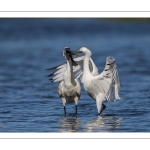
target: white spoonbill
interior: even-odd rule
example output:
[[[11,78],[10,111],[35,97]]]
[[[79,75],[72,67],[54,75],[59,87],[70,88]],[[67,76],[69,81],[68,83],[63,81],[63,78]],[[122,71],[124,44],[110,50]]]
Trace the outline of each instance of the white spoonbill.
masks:
[[[92,74],[89,67],[90,59],[92,54],[90,50],[85,47],[83,47],[76,51],[78,53],[82,53],[84,54],[83,69],[83,74],[81,80],[83,84],[84,88],[90,97],[94,99],[96,102],[97,109],[98,111],[98,115],[100,115],[106,107],[103,103],[106,102],[110,101],[112,102],[116,100],[116,99],[120,99],[119,95],[120,83],[117,69],[117,65],[115,63],[115,59],[112,57],[107,57],[106,61],[106,65],[103,72],[101,74],[95,75]],[[98,67],[94,66],[95,70],[97,70],[97,68]]]
[[[78,64],[73,60],[72,56],[72,52],[71,52],[69,47],[65,47],[63,51],[63,56],[64,56],[66,60],[65,67],[62,71],[61,69],[61,79],[60,79],[56,81],[54,77],[51,78],[52,82],[56,82],[59,81],[58,90],[58,94],[62,101],[64,108],[64,113],[66,117],[66,103],[70,103],[75,102],[76,110],[76,117],[77,115],[77,108],[79,97],[80,99],[81,91],[80,84],[77,78],[74,76],[73,71],[73,66],[77,66]],[[56,69],[56,67],[52,67],[54,68],[52,68],[46,70]],[[55,74],[53,73],[48,76],[52,76]]]

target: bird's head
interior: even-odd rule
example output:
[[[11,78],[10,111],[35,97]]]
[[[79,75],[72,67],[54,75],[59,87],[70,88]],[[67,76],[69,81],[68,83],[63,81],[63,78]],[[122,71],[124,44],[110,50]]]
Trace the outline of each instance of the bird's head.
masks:
[[[65,47],[63,51],[63,57],[64,55],[66,59],[69,60],[71,59],[72,63],[73,66],[77,66],[78,64],[73,60],[72,55],[75,57],[78,55],[76,54],[75,53],[71,51],[69,47]]]
[[[91,51],[85,47],[82,47],[78,50],[72,52],[77,53],[81,53],[86,54],[90,56],[92,55]]]
[[[63,56],[66,57],[67,60],[71,59],[70,58],[70,48],[69,47],[65,47],[63,51]]]

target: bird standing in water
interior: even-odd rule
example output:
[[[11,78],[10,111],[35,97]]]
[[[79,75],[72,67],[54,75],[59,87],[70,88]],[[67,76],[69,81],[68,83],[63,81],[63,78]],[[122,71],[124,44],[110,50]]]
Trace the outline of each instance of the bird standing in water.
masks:
[[[73,53],[70,49],[69,47],[65,47],[63,51],[63,56],[65,57],[66,61],[65,65],[64,63],[65,68],[61,67],[59,67],[60,70],[58,72],[57,70],[53,73],[48,76],[52,76],[53,77],[49,80],[52,80],[52,82],[57,82],[59,81],[58,90],[58,94],[62,101],[64,108],[64,114],[66,117],[66,103],[70,103],[75,102],[76,115],[77,117],[77,108],[79,97],[80,99],[81,91],[80,84],[78,80],[74,75],[73,70],[73,66],[78,66],[78,64],[74,61],[72,57]],[[46,70],[57,69],[58,69],[58,67],[58,66],[54,67]],[[57,75],[57,77],[53,76],[56,75]],[[56,80],[58,79],[59,77],[59,80]]]
[[[85,90],[91,98],[93,98],[96,102],[97,109],[98,111],[98,115],[100,115],[106,107],[103,103],[106,102],[110,101],[112,102],[116,100],[116,99],[120,99],[119,95],[120,83],[118,74],[117,67],[115,63],[115,59],[112,57],[107,57],[106,61],[106,65],[103,72],[101,74],[97,74],[97,73],[93,75],[90,70],[89,66],[90,60],[92,54],[90,50],[85,47],[83,47],[76,51],[78,53],[83,53],[84,55],[83,68],[83,72],[81,80],[83,84]],[[97,70],[97,68],[98,67],[94,66],[95,70]]]
[[[106,58],[106,64],[102,73],[100,74],[99,75],[98,69],[93,61],[91,57],[92,54],[90,50],[85,47],[83,47],[78,50],[73,52],[72,54],[74,55],[77,53],[82,53],[85,55],[80,57],[78,57],[70,60],[73,62],[75,61],[78,65],[74,65],[73,68],[73,73],[77,79],[79,77],[85,89],[90,97],[96,101],[97,111],[98,109],[98,115],[99,115],[103,112],[106,107],[104,104],[104,102],[112,102],[116,100],[116,99],[120,99],[119,95],[120,85],[119,77],[117,69],[117,66],[114,58],[110,56]],[[53,81],[54,82],[62,81],[64,77],[64,70],[65,72],[67,66],[67,62],[64,63],[59,65],[55,67],[52,68],[57,70],[51,74]]]

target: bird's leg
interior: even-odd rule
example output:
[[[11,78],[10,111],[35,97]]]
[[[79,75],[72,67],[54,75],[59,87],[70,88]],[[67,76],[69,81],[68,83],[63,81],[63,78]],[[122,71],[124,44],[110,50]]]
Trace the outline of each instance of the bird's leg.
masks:
[[[100,112],[100,114],[105,110],[106,106],[107,105],[102,104],[102,108]]]
[[[96,103],[97,108],[98,112],[97,116],[98,115],[99,116],[101,111],[100,111],[102,106],[102,102],[101,99],[97,98]]]
[[[99,117],[101,113],[105,110],[106,106],[107,105],[102,104],[102,107],[100,113],[97,114]]]
[[[66,107],[64,105],[64,114],[66,117]]]
[[[76,107],[76,118],[77,116],[77,105],[75,105]]]
[[[66,117],[66,106],[65,108],[66,104],[66,100],[63,96],[62,98],[62,102],[64,107],[64,114]]]
[[[77,116],[77,109],[78,101],[78,97],[75,97],[75,101],[76,113],[76,118]]]

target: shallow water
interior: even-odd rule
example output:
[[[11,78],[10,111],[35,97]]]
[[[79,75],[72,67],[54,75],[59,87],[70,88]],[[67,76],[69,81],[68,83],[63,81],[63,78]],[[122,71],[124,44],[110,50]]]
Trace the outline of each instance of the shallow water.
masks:
[[[149,55],[150,57],[150,22],[146,21],[117,21],[101,19],[41,19],[0,19],[0,64],[1,68],[0,79],[0,132],[150,132],[150,72],[149,68],[150,62]],[[67,112],[67,116],[65,119],[62,104],[57,92],[57,83],[52,83],[49,81],[47,75],[51,72],[46,70],[46,69],[57,65],[64,62],[62,51],[65,46],[69,46],[73,51],[83,46],[85,46],[92,51],[92,57],[100,72],[103,70],[107,56],[112,56],[116,59],[121,85],[120,98],[122,99],[115,102],[106,104],[107,107],[102,116],[98,117],[95,101],[88,96],[82,86],[82,93],[78,107],[78,117],[72,116],[75,111],[74,103],[66,105]]]

